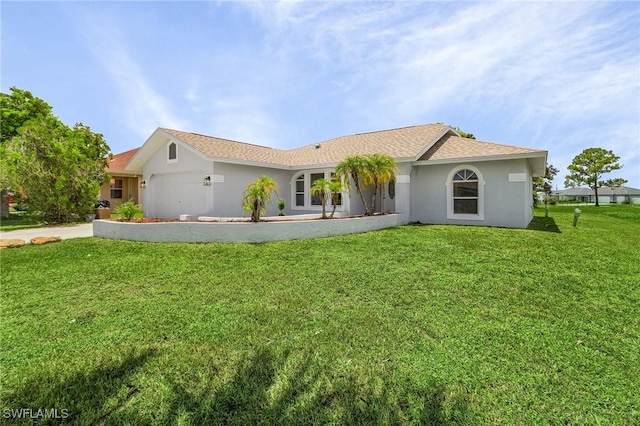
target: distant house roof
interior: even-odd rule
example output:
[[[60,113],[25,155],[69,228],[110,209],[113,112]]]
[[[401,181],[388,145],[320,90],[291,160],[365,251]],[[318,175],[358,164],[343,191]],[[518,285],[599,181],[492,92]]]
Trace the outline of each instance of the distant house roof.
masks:
[[[640,195],[640,189],[624,186],[611,188],[609,187],[604,187],[598,188],[598,196],[607,196],[614,195],[618,196],[631,195]],[[552,194],[559,196],[586,196],[595,195],[593,189],[589,188],[579,187],[574,188],[569,188],[561,190],[553,191]]]
[[[397,161],[419,161],[423,164],[464,159],[480,161],[490,159],[515,157],[524,158],[536,157],[534,174],[538,175],[544,173],[547,151],[488,142],[460,137],[450,126],[443,124],[428,124],[343,136],[289,150],[278,149],[198,134],[163,128],[157,129],[137,154],[133,156],[127,167],[139,169],[156,148],[144,149],[149,145],[168,142],[167,135],[180,141],[207,158],[219,161],[269,165],[280,168],[294,169],[335,165],[348,156],[378,153],[388,154]]]
[[[118,154],[114,154],[108,161],[107,167],[106,169],[107,173],[116,174],[132,174],[136,172],[134,171],[125,170],[126,165],[137,152],[138,152],[139,148],[135,148]]]

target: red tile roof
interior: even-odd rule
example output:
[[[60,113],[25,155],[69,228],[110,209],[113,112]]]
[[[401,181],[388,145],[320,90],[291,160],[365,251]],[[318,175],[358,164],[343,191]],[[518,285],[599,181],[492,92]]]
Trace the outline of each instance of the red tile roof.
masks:
[[[137,172],[129,171],[125,171],[125,167],[132,157],[138,152],[139,148],[135,148],[118,154],[114,154],[108,161],[108,164],[106,170],[108,173],[115,174],[134,174]]]

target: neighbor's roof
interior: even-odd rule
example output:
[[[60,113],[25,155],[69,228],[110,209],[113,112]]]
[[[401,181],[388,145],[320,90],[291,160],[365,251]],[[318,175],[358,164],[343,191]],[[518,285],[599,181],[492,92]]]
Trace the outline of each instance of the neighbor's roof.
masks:
[[[106,171],[113,174],[118,173],[127,174],[131,174],[132,172],[128,170],[125,170],[125,167],[134,155],[138,152],[139,148],[135,148],[118,154],[114,154],[108,161]]]
[[[130,166],[140,168],[151,151],[144,149],[147,144],[160,143],[162,133],[170,135],[210,159],[264,164],[291,169],[312,166],[335,165],[348,156],[378,153],[388,154],[396,160],[415,161],[470,159],[479,159],[500,156],[517,156],[546,157],[546,151],[509,145],[499,144],[460,137],[451,127],[445,124],[429,124],[343,136],[289,150],[279,149],[198,134],[163,128],[159,128],[141,149],[140,155],[135,156]]]
[[[624,196],[625,195],[640,195],[640,189],[624,186],[611,188],[609,187],[602,187],[598,188],[598,192],[599,196],[616,195]],[[568,196],[580,196],[595,195],[595,194],[592,188],[577,187],[575,188],[569,188],[551,192],[554,194]]]

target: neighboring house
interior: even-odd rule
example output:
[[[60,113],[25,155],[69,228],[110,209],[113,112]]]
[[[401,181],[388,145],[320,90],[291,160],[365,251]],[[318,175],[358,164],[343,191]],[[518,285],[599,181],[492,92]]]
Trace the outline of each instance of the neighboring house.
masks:
[[[599,204],[612,204],[621,203],[640,204],[640,189],[624,186],[611,188],[605,187],[598,188],[598,198]],[[569,188],[562,190],[551,191],[551,196],[561,201],[570,201],[590,203],[595,203],[595,193],[593,189],[577,187],[578,188]]]
[[[418,221],[424,223],[481,225],[523,228],[532,220],[532,176],[544,176],[547,151],[462,138],[450,127],[443,124],[429,124],[340,137],[290,150],[283,150],[175,130],[158,128],[131,159],[125,169],[142,170],[144,183],[144,210],[147,217],[175,218],[181,215],[229,217],[243,216],[242,199],[247,185],[262,175],[268,175],[278,183],[280,189],[275,197],[286,199],[286,215],[320,212],[319,198],[310,196],[310,187],[317,178],[330,178],[337,164],[347,156],[363,154],[384,153],[393,157],[398,167],[395,180],[386,185],[384,198],[376,202],[383,211],[403,214],[406,221]],[[337,211],[344,215],[360,215],[365,211],[353,188],[350,196],[344,193]],[[279,212],[273,202],[268,208],[267,215],[275,215]]]
[[[133,171],[125,170],[125,166],[138,151],[138,147],[125,152],[113,155],[111,159],[109,159],[106,171],[109,175],[110,179],[107,183],[101,186],[100,193],[100,200],[110,200],[110,206],[112,210],[119,205],[129,200],[133,200],[137,204],[142,203],[139,190],[141,179],[141,173],[137,171]]]

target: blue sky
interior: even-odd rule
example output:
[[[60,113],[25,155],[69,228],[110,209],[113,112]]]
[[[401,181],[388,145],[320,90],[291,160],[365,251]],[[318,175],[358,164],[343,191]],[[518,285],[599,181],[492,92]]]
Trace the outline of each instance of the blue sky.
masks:
[[[168,127],[280,148],[296,147],[343,135],[440,121],[457,126],[481,139],[549,150],[549,162],[561,170],[555,184],[562,189],[568,163],[586,147],[604,147],[620,156],[624,169],[607,177],[625,177],[631,186],[640,188],[640,2],[275,2],[1,2],[1,90],[6,93],[12,85],[27,90],[51,104],[55,114],[70,126],[79,121],[104,135],[114,154],[142,145],[156,127]]]

